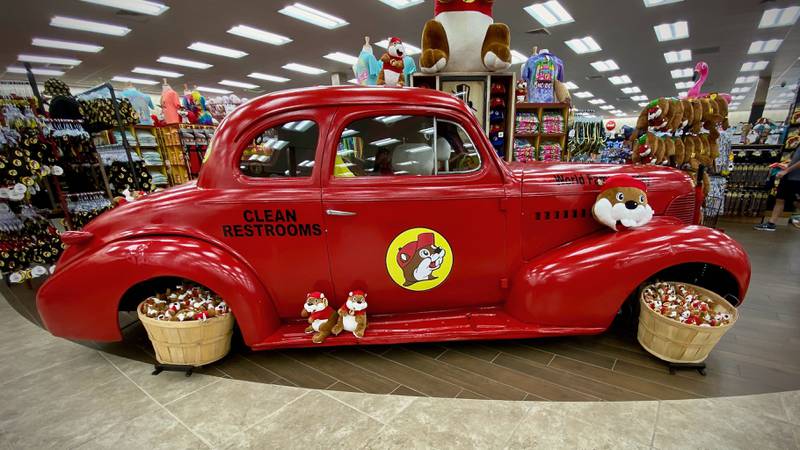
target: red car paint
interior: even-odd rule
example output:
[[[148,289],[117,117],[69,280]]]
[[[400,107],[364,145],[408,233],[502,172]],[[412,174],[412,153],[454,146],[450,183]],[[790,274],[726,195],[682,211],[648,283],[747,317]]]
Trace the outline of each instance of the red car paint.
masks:
[[[46,326],[55,335],[77,339],[108,341],[121,339],[117,315],[120,300],[131,287],[156,277],[175,276],[198,282],[217,292],[230,304],[247,345],[257,349],[313,346],[299,313],[308,291],[324,291],[334,308],[343,304],[349,291],[360,288],[369,293],[369,329],[359,342],[350,334],[328,338],[323,345],[369,344],[466,339],[490,339],[597,333],[606,329],[626,298],[646,280],[665,268],[687,263],[705,263],[725,269],[736,280],[738,297],[743,300],[750,278],[749,260],[740,246],[721,232],[691,224],[695,208],[693,182],[681,171],[654,166],[553,163],[508,164],[497,157],[473,114],[457,98],[433,90],[404,88],[322,87],[273,93],[251,101],[231,113],[218,128],[212,143],[213,150],[197,182],[149,195],[105,213],[86,226],[84,232],[64,253],[53,276],[39,290],[37,304]],[[443,176],[334,178],[332,174],[340,133],[354,119],[392,114],[437,116],[460,124],[474,142],[484,163],[476,173]],[[311,177],[250,179],[239,171],[240,152],[264,129],[290,121],[313,119],[319,126],[318,150]],[[415,227],[438,232],[450,245],[452,267],[443,282],[428,290],[412,291],[392,280],[387,268],[388,247],[399,234]],[[613,233],[590,216],[601,179],[622,172],[647,182],[649,201],[658,216],[642,228]],[[251,230],[256,223],[262,235],[269,224],[272,236],[259,236]],[[331,209],[355,214],[343,216],[325,214]],[[283,223],[283,236],[274,234]]]

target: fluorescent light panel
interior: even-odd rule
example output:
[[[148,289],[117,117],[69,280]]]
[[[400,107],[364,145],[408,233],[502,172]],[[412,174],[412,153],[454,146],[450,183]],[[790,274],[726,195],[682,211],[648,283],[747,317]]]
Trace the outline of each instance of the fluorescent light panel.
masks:
[[[85,2],[96,4],[134,12],[154,16],[160,15],[169,9],[169,7],[163,4],[151,1],[143,0],[81,0]]]
[[[621,91],[626,94],[633,94],[640,93],[641,89],[637,86],[632,86],[634,87],[629,87],[621,88]]]
[[[24,62],[56,65],[72,67],[77,66],[81,64],[81,60],[71,58],[55,57],[44,56],[24,54],[18,54],[18,60]]]
[[[526,62],[529,59],[525,55],[520,52],[515,50],[511,50],[512,62],[512,64],[518,64]]]
[[[277,46],[292,42],[291,38],[256,28],[244,25],[237,25],[226,31],[231,34]]]
[[[737,94],[746,93],[750,91],[751,89],[751,87],[747,86],[749,87],[734,87],[731,91],[732,94]]]
[[[318,68],[301,64],[295,63],[289,63],[281,67],[293,71],[308,74],[315,75],[319,75],[326,72],[325,70]]]
[[[51,69],[35,68],[31,68],[31,72],[36,75],[51,76],[63,76],[66,72],[59,70]],[[8,66],[5,71],[9,73],[22,74],[28,73],[24,67],[14,66]]]
[[[638,103],[638,106],[643,107],[648,105],[648,102],[642,102]]]
[[[577,89],[580,87],[574,83],[571,81],[567,81],[564,85],[568,90],[572,90]]]
[[[615,61],[611,59],[602,61],[598,61],[591,63],[591,66],[597,70],[597,71],[602,72],[617,70],[620,68]]]
[[[661,24],[654,27],[655,34],[659,42],[663,42],[688,38],[689,36],[688,21],[677,21],[679,22]]]
[[[238,59],[248,55],[248,53],[242,51],[219,46],[201,42],[195,42],[186,48],[193,50],[206,53]]]
[[[800,6],[793,6],[785,8],[774,8],[766,10],[764,12],[759,23],[758,28],[768,28],[794,25],[800,16]]]
[[[295,3],[279,10],[278,12],[285,15],[308,23],[328,29],[335,29],[349,24],[348,22],[340,18],[310,7],[300,3]]]
[[[259,87],[258,85],[254,84],[236,81],[230,80],[223,80],[218,83],[222,85],[241,88],[246,89],[255,89]]]
[[[248,77],[253,78],[274,82],[285,83],[291,80],[288,78],[277,76],[266,74],[254,72],[247,75]]]
[[[607,103],[604,101],[606,100],[601,99],[592,99],[587,101],[591,104],[598,105]]]
[[[178,78],[184,75],[181,73],[170,71],[156,69],[141,67],[136,67],[131,71],[134,73],[139,73],[141,74],[159,76],[169,78]]]
[[[761,61],[749,62],[745,62],[741,67],[740,71],[745,72],[760,71],[765,69],[768,65],[770,61]]]
[[[660,6],[664,5],[679,2],[684,0],[643,0],[645,7],[651,7]]]
[[[593,97],[593,94],[591,92],[587,91],[581,91],[583,92],[578,92],[574,94],[577,98],[589,98]]]
[[[399,10],[424,3],[424,0],[379,0],[383,3],[394,8]]]
[[[124,76],[114,76],[111,81],[126,82],[136,84],[150,85],[154,85],[158,84],[158,81],[147,79],[136,78]]]
[[[678,89],[687,89],[692,87],[695,83],[691,81],[685,81],[683,82],[679,82],[675,83],[675,88]]]
[[[692,77],[694,72],[692,68],[685,68],[681,69],[675,69],[670,71],[671,75],[673,79],[687,78],[691,78]]]
[[[605,110],[610,110],[615,109],[615,107],[611,105],[602,105],[598,108]]]
[[[213,65],[202,62],[191,60],[166,56],[160,56],[157,61],[162,63],[176,65],[193,68],[200,69],[207,69],[213,67]]]
[[[406,55],[409,56],[419,54],[423,51],[421,49],[405,42],[403,42],[403,46],[404,46],[406,51]],[[389,39],[385,39],[374,43],[378,46],[382,48],[387,49],[389,44]]]
[[[672,51],[664,53],[664,57],[667,64],[670,64],[691,61],[692,57],[692,52],[688,49],[683,49],[685,50]]]
[[[767,41],[756,41],[751,44],[748,51],[748,54],[753,54],[770,53],[775,52],[779,48],[783,41],[782,39],[772,39]]]
[[[628,84],[632,82],[632,81],[628,75],[623,75],[619,76],[613,76],[608,78],[608,79],[611,83],[615,85]]]
[[[328,54],[324,56],[324,58],[335,61],[343,63],[350,65],[356,64],[358,62],[358,58],[354,56],[342,52],[333,52]]]
[[[648,99],[649,98],[645,95],[638,95],[636,96],[629,97],[634,101],[643,101]]]
[[[207,92],[221,94],[225,95],[226,94],[231,94],[232,92],[233,91],[222,89],[214,88],[201,86],[197,86],[196,89],[197,90],[201,92]]]
[[[577,38],[566,41],[565,40],[565,44],[577,54],[581,54],[597,52],[602,50],[598,43],[591,36],[587,36],[582,38]]]
[[[96,53],[101,51],[104,47],[98,45],[75,42],[41,38],[32,38],[32,46],[51,48],[74,51],[92,53]]]
[[[110,24],[60,16],[51,17],[50,26],[75,30],[118,36],[125,36],[131,31],[130,28]]]
[[[740,76],[735,79],[735,84],[750,84],[755,82],[758,81],[759,77],[757,76]]]
[[[559,2],[555,0],[533,4],[524,8],[524,10],[541,24],[546,27],[550,27],[564,24],[574,22],[573,18]]]
[[[747,97],[744,95],[735,95],[737,96],[732,96],[732,100],[742,100]]]

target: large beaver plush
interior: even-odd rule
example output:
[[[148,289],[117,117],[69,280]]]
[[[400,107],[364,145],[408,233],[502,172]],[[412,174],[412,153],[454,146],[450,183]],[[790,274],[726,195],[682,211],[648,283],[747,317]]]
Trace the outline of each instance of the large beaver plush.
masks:
[[[647,202],[646,187],[645,183],[628,175],[617,175],[609,178],[604,182],[603,187],[597,198],[592,211],[594,218],[603,224],[616,231],[618,221],[623,227],[632,228],[644,225],[652,219],[653,211]]]

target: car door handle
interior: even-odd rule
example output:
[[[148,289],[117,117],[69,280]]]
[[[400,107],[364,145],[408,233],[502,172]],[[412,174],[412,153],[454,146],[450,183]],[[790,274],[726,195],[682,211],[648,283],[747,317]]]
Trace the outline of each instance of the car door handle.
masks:
[[[338,210],[332,209],[326,209],[326,214],[330,216],[354,216],[358,213],[347,211]]]

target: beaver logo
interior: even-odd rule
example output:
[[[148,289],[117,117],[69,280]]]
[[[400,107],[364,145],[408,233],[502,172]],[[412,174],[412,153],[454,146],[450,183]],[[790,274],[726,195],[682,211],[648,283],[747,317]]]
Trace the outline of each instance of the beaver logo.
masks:
[[[447,277],[452,267],[453,257],[449,244],[440,234],[432,230],[424,228],[415,228],[404,232],[397,236],[389,246],[386,259],[388,271],[393,280],[399,285],[410,290],[420,291],[432,289],[442,283]]]

